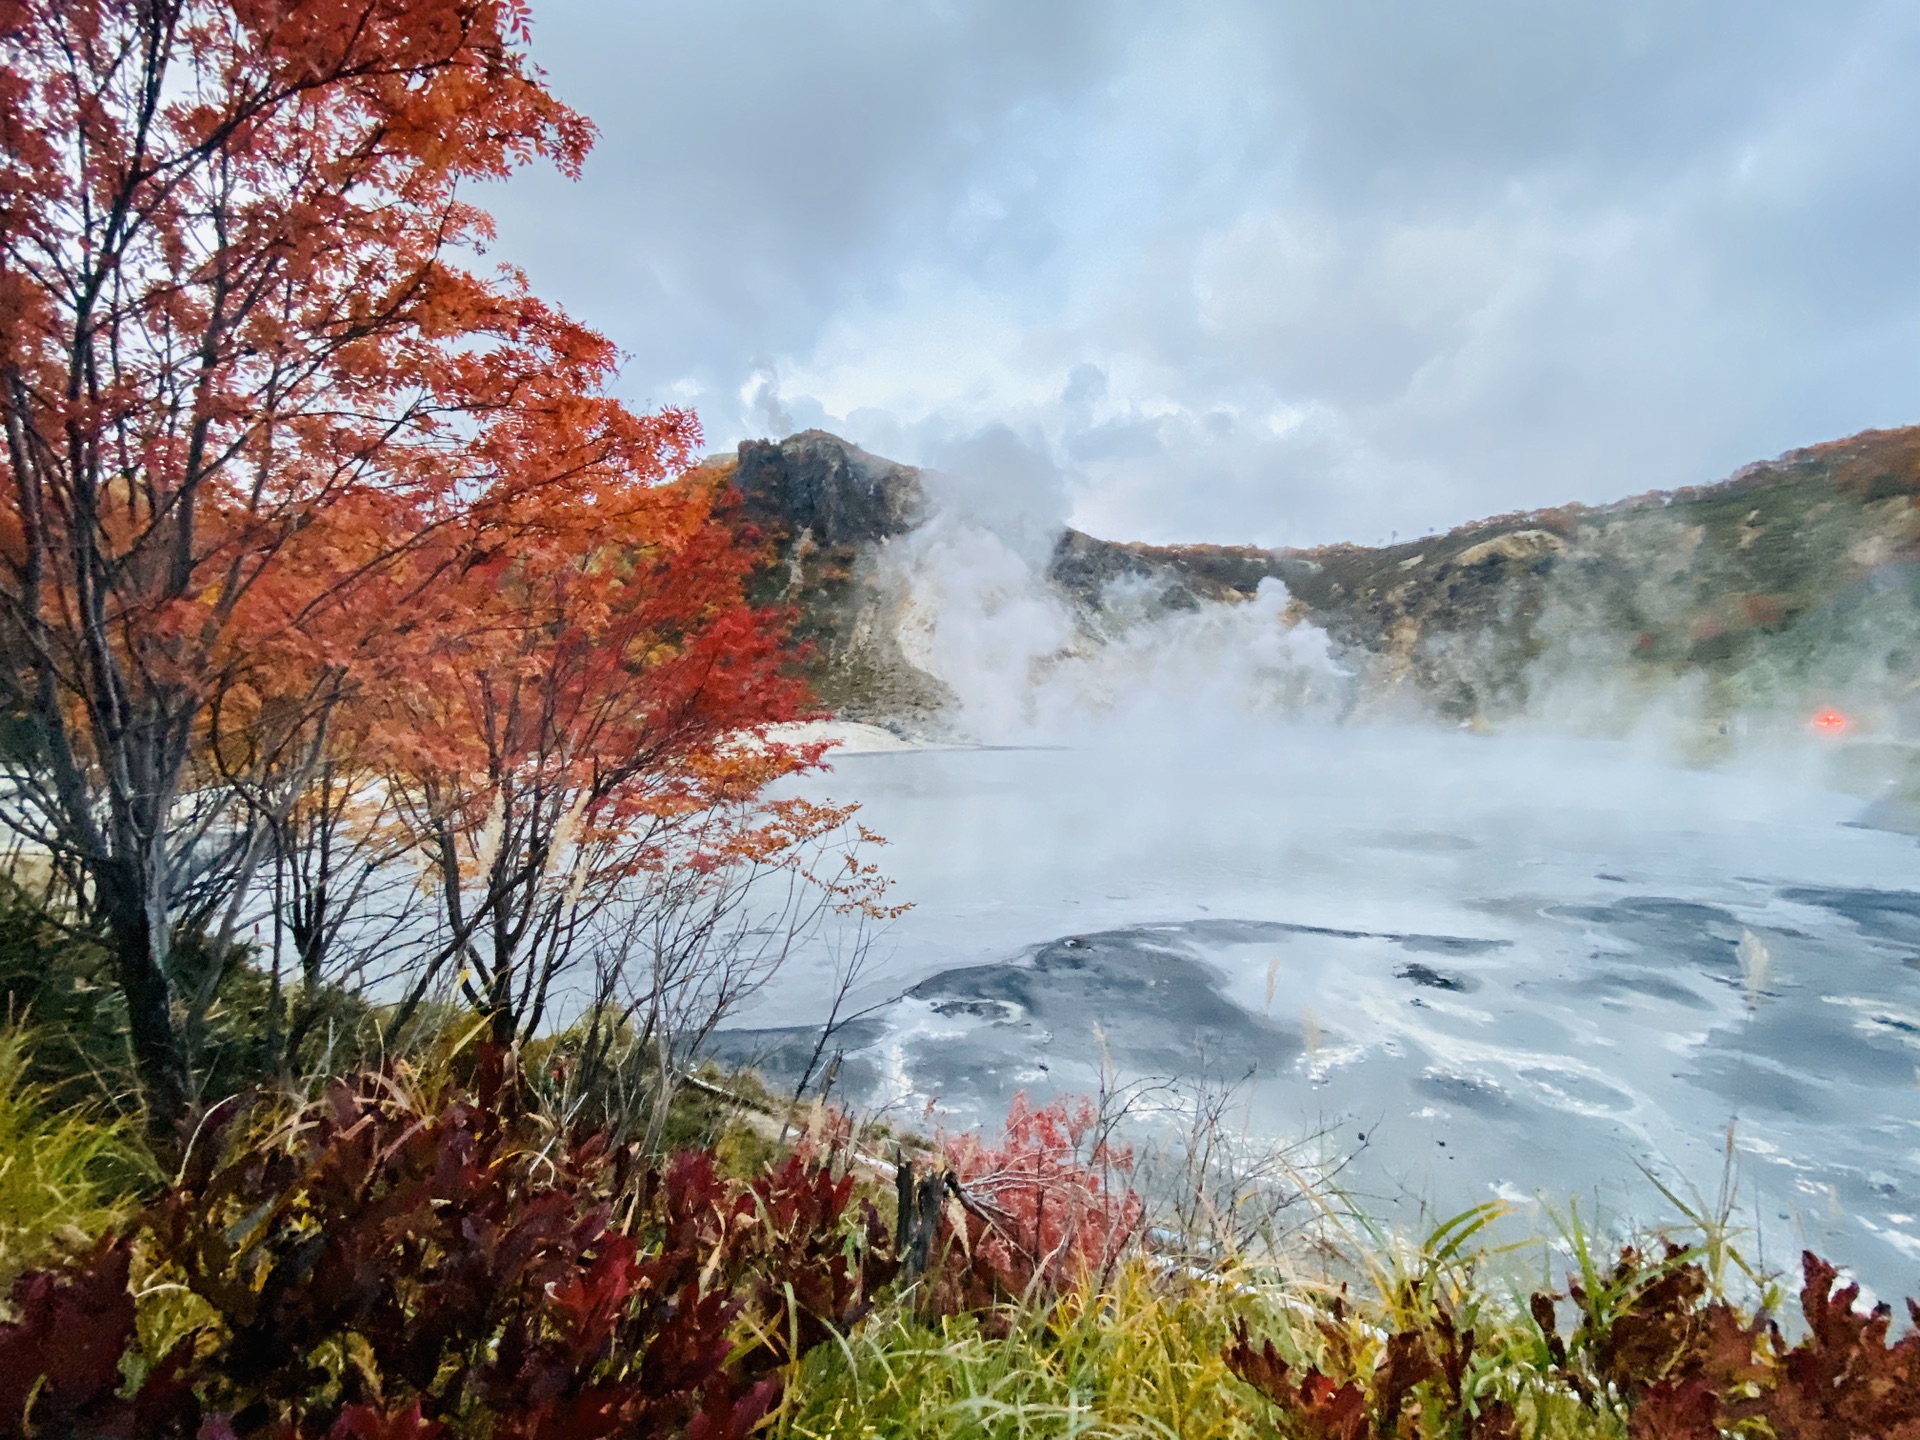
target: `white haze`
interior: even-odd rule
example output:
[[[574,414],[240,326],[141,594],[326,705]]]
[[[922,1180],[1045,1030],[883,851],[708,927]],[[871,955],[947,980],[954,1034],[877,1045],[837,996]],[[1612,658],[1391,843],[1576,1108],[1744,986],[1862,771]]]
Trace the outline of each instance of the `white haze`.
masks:
[[[1223,720],[1338,714],[1351,697],[1352,677],[1319,627],[1288,621],[1286,588],[1271,578],[1245,604],[1211,604],[1196,610],[1164,610],[1151,583],[1129,577],[1109,587],[1096,629],[1082,622],[1046,576],[1047,562],[1065,524],[1065,491],[1058,471],[1005,427],[994,427],[940,452],[941,467],[926,473],[935,513],[928,523],[883,547],[879,587],[903,597],[898,635],[906,659],[944,681],[958,699],[956,729],[979,743],[1084,743],[1092,729],[1146,734],[1217,726]]]
[[[868,0],[538,0],[534,55],[603,133],[578,185],[537,167],[485,198],[501,217],[500,254],[627,351],[626,394],[698,409],[714,446],[820,425],[903,461],[937,463],[945,439],[1002,420],[1034,432],[1066,475],[1079,528],[1117,538],[1297,544],[1379,540],[1508,510],[1715,480],[1754,459],[1873,426],[1912,422],[1920,363],[1920,271],[1912,257],[1920,172],[1919,7],[1893,0],[1562,0],[1552,5],[1501,0],[1208,0],[880,5]]]

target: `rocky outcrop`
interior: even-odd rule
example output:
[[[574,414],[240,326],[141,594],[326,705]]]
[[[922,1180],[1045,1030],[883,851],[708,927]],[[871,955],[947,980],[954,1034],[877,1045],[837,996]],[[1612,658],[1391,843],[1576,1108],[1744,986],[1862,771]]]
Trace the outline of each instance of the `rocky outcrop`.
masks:
[[[900,647],[895,616],[899,601],[877,561],[882,544],[919,526],[927,517],[928,501],[917,469],[877,457],[827,432],[806,431],[779,442],[746,441],[733,456],[711,457],[704,468],[724,476],[740,494],[742,518],[772,545],[773,560],[755,581],[758,602],[794,606],[798,615],[795,631],[814,690],[824,705],[840,717],[920,733],[936,726],[953,699],[940,679],[911,664]]]
[[[1083,610],[1092,613],[1107,608],[1116,585],[1130,582],[1152,589],[1162,610],[1192,610],[1206,603],[1238,601],[1253,596],[1262,580],[1274,577],[1287,583],[1311,573],[1313,564],[1288,552],[1213,545],[1161,546],[1104,541],[1068,528],[1061,534],[1049,562],[1049,578]]]
[[[1342,546],[1302,553],[1316,568],[1287,581],[1297,604],[1344,645],[1368,656],[1374,691],[1406,687],[1452,718],[1497,720],[1524,711],[1608,704],[1603,687],[1630,698],[1686,682],[1700,714],[1725,716],[1834,703],[1875,712],[1892,728],[1911,693],[1920,627],[1920,428],[1868,433],[1754,465],[1717,485],[1639,496],[1602,507],[1570,506],[1490,519],[1427,540],[1378,549]]]
[[[803,537],[815,552],[848,552],[912,530],[926,519],[927,500],[917,469],[879,458],[827,432],[810,429],[779,442],[746,441],[733,459],[733,480],[749,517],[783,536],[783,543]]]
[[[1227,546],[1146,546],[1063,532],[1053,551],[1047,577],[1094,637],[1154,615],[1247,599],[1271,576],[1289,589],[1289,617],[1324,627],[1361,678],[1362,705],[1415,705],[1459,722],[1489,723],[1544,710],[1575,721],[1682,684],[1699,714],[1728,716],[1834,703],[1879,716],[1883,728],[1900,729],[1920,683],[1920,428],[1862,434],[1751,466],[1718,485],[1496,517],[1403,545],[1279,551]],[[769,594],[799,605],[821,696],[847,717],[922,726],[937,719],[948,698],[938,679],[908,664],[896,635],[898,603],[875,561],[884,546],[924,521],[928,505],[919,474],[816,431],[775,444],[751,442],[728,460],[748,513],[779,537],[780,565],[767,577]]]

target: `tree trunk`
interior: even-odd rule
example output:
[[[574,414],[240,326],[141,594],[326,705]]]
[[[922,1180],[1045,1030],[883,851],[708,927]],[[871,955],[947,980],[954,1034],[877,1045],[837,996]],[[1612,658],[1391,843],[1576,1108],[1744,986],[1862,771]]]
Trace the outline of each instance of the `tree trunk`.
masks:
[[[99,886],[110,954],[127,1003],[129,1036],[145,1102],[150,1139],[163,1162],[169,1162],[181,1148],[182,1128],[192,1111],[193,1087],[184,1042],[173,1013],[172,990],[167,974],[169,938],[163,921],[156,926],[149,901],[151,885],[138,872],[139,866],[116,863],[111,883]]]

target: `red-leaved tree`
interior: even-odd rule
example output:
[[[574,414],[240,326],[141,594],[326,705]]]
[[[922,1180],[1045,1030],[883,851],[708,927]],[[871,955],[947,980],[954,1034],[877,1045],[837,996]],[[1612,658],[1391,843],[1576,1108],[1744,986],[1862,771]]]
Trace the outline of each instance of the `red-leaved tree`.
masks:
[[[610,344],[529,294],[521,278],[474,268],[491,226],[460,190],[541,156],[574,173],[592,139],[589,123],[554,99],[526,57],[527,12],[519,0],[0,0],[0,703],[6,707],[4,820],[46,854],[113,957],[151,1118],[165,1134],[197,1103],[192,1034],[234,952],[229,941],[250,885],[353,707],[356,742],[379,739],[369,717],[424,655],[456,666],[476,592],[505,595],[519,632],[486,639],[494,658],[525,648],[550,599],[635,563],[651,584],[690,588],[651,636],[650,661],[697,652],[713,664],[665,663],[661,696],[713,684],[728,653],[765,654],[765,634],[727,590],[739,573],[692,494],[648,501],[646,487],[684,466],[699,436],[689,414],[634,415],[604,393],[616,359]],[[564,704],[587,669],[631,661],[563,648],[540,692]],[[609,518],[609,538],[653,525],[629,563],[605,543],[556,553],[553,538]],[[644,713],[669,725],[614,765],[688,733],[668,700]],[[738,694],[691,706],[708,722],[752,717]],[[580,636],[601,624],[590,603],[573,612]]]
[[[766,726],[804,714],[809,694],[792,673],[778,618],[749,607],[744,586],[756,557],[739,541],[727,493],[697,474],[665,485],[618,479],[571,503],[544,505],[538,530],[466,567],[446,588],[447,616],[418,635],[412,660],[362,704],[385,767],[384,786],[418,843],[440,911],[436,937],[408,995],[425,995],[443,964],[454,967],[469,1003],[488,1016],[499,1043],[529,1040],[548,1013],[555,984],[607,908],[665,866],[690,863],[714,871],[769,853],[796,854],[796,838],[813,833],[813,808],[798,800],[763,808],[759,796],[770,782],[818,759],[821,746],[769,742]],[[817,812],[827,827],[845,818],[831,809]]]

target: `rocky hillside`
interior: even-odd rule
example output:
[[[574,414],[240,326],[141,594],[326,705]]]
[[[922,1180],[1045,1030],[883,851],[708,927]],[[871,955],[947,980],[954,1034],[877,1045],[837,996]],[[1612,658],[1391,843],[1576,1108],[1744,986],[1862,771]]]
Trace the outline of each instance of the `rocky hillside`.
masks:
[[[1591,507],[1577,505],[1481,520],[1442,535],[1389,547],[1336,546],[1307,550],[1125,544],[1067,530],[1058,538],[1046,576],[1092,638],[1149,614],[1246,600],[1268,576],[1287,585],[1290,618],[1324,627],[1358,678],[1361,707],[1417,707],[1461,723],[1497,723],[1525,714],[1602,728],[1665,696],[1711,722],[1835,707],[1882,732],[1902,731],[1920,670],[1920,428],[1871,432],[1750,466],[1722,483]],[[778,542],[780,562],[765,578],[766,595],[799,605],[822,698],[846,716],[921,729],[936,722],[951,697],[940,680],[909,663],[898,636],[898,584],[881,562],[889,546],[927,521],[930,507],[920,474],[816,430],[777,443],[751,442],[709,464],[730,470],[748,515]]]

